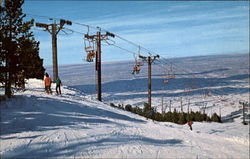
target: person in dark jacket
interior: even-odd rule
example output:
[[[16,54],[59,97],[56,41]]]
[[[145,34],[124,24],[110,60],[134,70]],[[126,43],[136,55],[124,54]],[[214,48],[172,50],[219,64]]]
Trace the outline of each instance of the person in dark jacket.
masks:
[[[56,92],[58,96],[60,94],[61,96],[61,86],[62,84],[60,78],[58,78],[60,77],[56,78],[54,82],[56,83]]]

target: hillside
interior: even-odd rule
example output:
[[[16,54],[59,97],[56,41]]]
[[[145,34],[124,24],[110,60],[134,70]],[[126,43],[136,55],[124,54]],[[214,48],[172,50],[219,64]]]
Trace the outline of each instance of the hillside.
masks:
[[[0,151],[3,158],[13,157],[24,158],[35,157],[39,158],[44,157],[73,158],[77,157],[92,158],[169,158],[173,157],[184,158],[249,158],[249,141],[248,126],[242,125],[240,117],[233,122],[220,124],[221,123],[201,123],[195,122],[193,125],[193,131],[190,131],[187,125],[178,125],[171,123],[161,123],[152,121],[131,113],[113,108],[94,99],[85,95],[81,92],[71,88],[64,86],[62,96],[44,94],[43,81],[33,79],[28,81],[26,92],[17,92],[16,97],[5,102],[0,103],[1,113],[1,144]]]
[[[243,54],[234,55],[222,55],[178,58],[168,60],[178,65],[174,69],[176,78],[170,80],[167,84],[162,81],[167,78],[163,70],[156,62],[153,66],[152,87],[152,104],[159,112],[170,109],[170,100],[172,109],[180,110],[182,102],[183,110],[204,111],[209,115],[215,112],[222,116],[223,123],[194,122],[192,132],[187,124],[182,125],[166,122],[154,122],[138,115],[109,106],[110,103],[121,104],[130,104],[141,107],[147,100],[147,66],[143,66],[139,75],[131,75],[133,62],[129,61],[109,63],[103,63],[103,95],[103,102],[97,101],[95,91],[95,74],[94,63],[86,64],[59,66],[59,74],[63,83],[62,96],[44,94],[43,81],[35,79],[28,79],[25,92],[16,91],[14,98],[0,103],[1,117],[0,153],[3,158],[53,157],[62,158],[73,158],[77,157],[84,158],[249,158],[249,126],[242,124],[242,106],[238,102],[249,101],[249,54]],[[185,91],[193,80],[197,88],[189,92]],[[249,109],[248,109],[246,121],[249,125]],[[46,69],[51,75],[51,67]],[[206,95],[203,91],[208,91],[211,95]],[[186,72],[182,69],[191,71],[191,74]],[[55,90],[54,84],[51,90]]]

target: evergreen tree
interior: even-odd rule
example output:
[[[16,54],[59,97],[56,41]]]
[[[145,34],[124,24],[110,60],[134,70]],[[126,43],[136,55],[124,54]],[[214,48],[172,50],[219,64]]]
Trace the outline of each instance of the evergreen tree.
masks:
[[[179,117],[178,124],[183,124],[187,123],[187,115],[184,113],[179,113]]]
[[[3,41],[2,43],[3,39],[3,35],[1,33],[0,36],[0,83],[1,85],[4,84],[4,74],[5,76],[4,72],[5,74],[5,69],[4,64],[5,54],[3,48]],[[1,10],[1,5],[0,7],[0,11]],[[0,12],[1,14],[2,12],[1,11]]]
[[[220,116],[215,113],[214,113],[211,118],[211,121],[218,122],[222,122]]]
[[[18,33],[17,29],[20,24],[16,17],[20,15],[21,14],[17,11],[15,15],[14,9],[15,11],[16,9],[14,8],[18,8],[18,4],[15,4],[10,1],[4,1],[1,5],[0,21],[1,21],[0,25],[1,41],[1,64],[5,64],[4,70],[4,74],[5,92],[5,96],[6,94],[9,98],[11,95],[11,90],[12,74],[14,62],[15,54],[15,50],[17,46],[15,42],[16,37]]]
[[[148,103],[144,103],[143,113],[144,111],[144,113],[148,113],[150,110],[150,105]]]
[[[24,70],[24,77],[27,78],[34,78],[43,79],[45,70],[43,66],[43,58],[42,60],[39,56],[39,42],[36,42],[34,38],[21,37],[19,40],[20,48],[19,66],[19,70]]]
[[[128,103],[125,107],[125,110],[128,111],[132,112],[132,106],[129,104]]]
[[[0,73],[0,79],[5,85],[5,93],[9,98],[11,95],[11,84],[16,83],[18,80],[19,74],[22,73],[24,74],[24,78],[42,78],[44,71],[43,64],[43,60],[39,56],[39,43],[35,41],[33,34],[30,31],[33,21],[22,22],[26,14],[23,14],[21,6],[22,6],[25,0],[4,0],[0,7],[1,14],[0,15],[0,22],[1,20],[0,27],[0,49],[1,53],[0,58],[0,68],[4,73]]]

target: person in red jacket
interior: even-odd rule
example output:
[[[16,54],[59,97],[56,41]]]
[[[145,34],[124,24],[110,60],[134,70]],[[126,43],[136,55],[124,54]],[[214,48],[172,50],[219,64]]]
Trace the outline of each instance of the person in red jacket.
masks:
[[[44,75],[46,76],[44,80],[45,88],[46,93],[51,94],[52,94],[51,85],[51,79],[47,73]]]
[[[191,132],[192,130],[192,126],[193,122],[192,121],[188,121],[187,123],[190,128]]]

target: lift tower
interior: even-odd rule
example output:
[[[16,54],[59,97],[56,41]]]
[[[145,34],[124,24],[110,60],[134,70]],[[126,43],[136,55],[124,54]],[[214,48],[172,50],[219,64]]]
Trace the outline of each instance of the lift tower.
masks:
[[[86,34],[84,35],[86,39],[90,39],[94,41],[96,41],[96,83],[97,99],[100,101],[102,101],[102,94],[101,77],[101,41],[103,40],[107,40],[108,36],[113,37],[114,39],[115,35],[113,33],[107,32],[105,33],[107,34],[101,34],[101,33],[99,30],[96,35],[90,35]]]
[[[54,81],[57,77],[58,79],[58,70],[57,53],[57,34],[58,34],[60,30],[62,30],[64,25],[66,24],[68,25],[72,25],[72,22],[67,20],[61,19],[60,18],[60,23],[58,24],[56,24],[55,20],[54,23],[50,24],[38,23],[36,23],[36,26],[39,27],[43,28],[51,34],[52,38],[52,50],[53,66],[53,79]]]
[[[147,62],[148,64],[148,103],[150,107],[151,110],[151,87],[152,83],[151,76],[152,71],[151,70],[152,67],[151,66],[155,59],[160,57],[159,55],[153,56],[143,56],[139,55],[139,59],[140,58]]]

